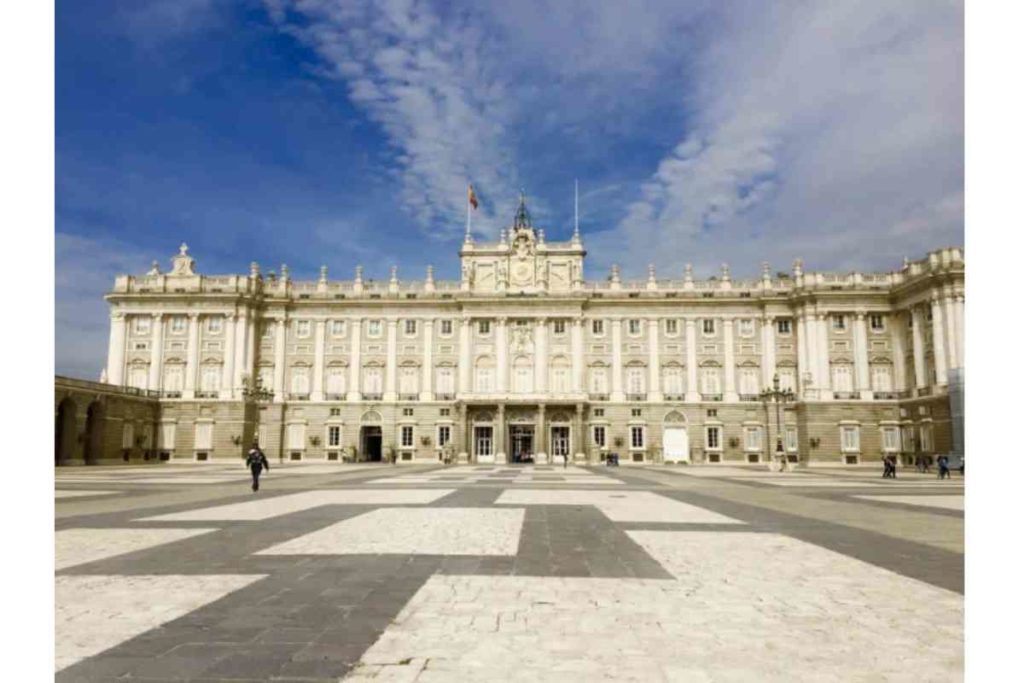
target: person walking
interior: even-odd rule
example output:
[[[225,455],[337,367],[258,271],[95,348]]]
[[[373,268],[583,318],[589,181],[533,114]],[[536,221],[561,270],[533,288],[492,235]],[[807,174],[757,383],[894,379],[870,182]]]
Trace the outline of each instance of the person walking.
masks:
[[[889,478],[891,471],[891,465],[890,460],[888,454],[883,459],[883,478]]]
[[[896,478],[897,462],[897,457],[893,454],[889,454],[890,466],[890,478]]]
[[[259,447],[258,442],[254,442],[252,447],[247,455],[246,462],[246,466],[250,469],[252,476],[252,488],[253,492],[259,491],[259,478],[264,468],[269,472],[269,464],[263,452]]]
[[[950,473],[948,459],[946,455],[942,455],[938,458],[937,462],[939,470],[939,479],[944,479],[950,477]]]

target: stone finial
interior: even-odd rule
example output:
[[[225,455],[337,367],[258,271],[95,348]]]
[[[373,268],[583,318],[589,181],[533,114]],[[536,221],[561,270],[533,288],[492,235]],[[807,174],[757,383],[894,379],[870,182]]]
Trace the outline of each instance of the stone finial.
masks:
[[[161,274],[158,260],[152,260],[150,270],[146,274],[151,276],[155,275],[159,275]]]
[[[289,282],[289,269],[287,264],[282,264],[280,270],[280,277],[283,282]]]
[[[648,266],[648,280],[652,281],[656,279],[656,269],[654,264],[650,263]]]
[[[355,281],[361,283],[363,280],[363,265],[357,265],[355,269]]]
[[[187,244],[183,242],[179,248],[179,253],[172,258],[172,275],[195,275],[195,259],[188,254],[188,248]]]
[[[434,268],[432,265],[428,265],[426,269],[426,281],[432,283],[434,280]]]
[[[397,277],[398,269],[397,265],[392,265],[390,269],[390,282],[395,283],[399,282]]]
[[[326,265],[322,265],[320,268],[319,281],[325,283],[327,282],[328,278],[328,269]]]
[[[249,277],[253,279],[259,278],[260,274],[260,269],[259,265],[255,260],[250,263]]]
[[[613,264],[611,268],[610,280],[614,282],[620,281],[620,268],[617,264]]]
[[[268,272],[267,278],[270,283],[275,283],[277,280],[277,275],[275,271],[272,270]]]
[[[499,243],[504,244],[506,243],[507,239],[507,234],[505,228],[501,228],[499,231]]]
[[[693,278],[693,267],[691,263],[686,263],[684,269],[684,281],[692,284]]]
[[[728,264],[723,263],[721,266],[721,280],[724,282],[730,282],[730,270]]]
[[[538,234],[538,238],[537,240],[539,244],[543,244],[545,241],[545,233],[543,229],[539,229],[537,233]]]
[[[793,275],[798,278],[803,276],[803,264],[802,259],[798,259],[794,260],[793,267]]]
[[[762,279],[771,279],[770,263],[766,261],[762,261],[761,266]]]
[[[906,256],[904,256],[902,262],[902,269],[905,270],[909,269],[910,265],[910,259]]]

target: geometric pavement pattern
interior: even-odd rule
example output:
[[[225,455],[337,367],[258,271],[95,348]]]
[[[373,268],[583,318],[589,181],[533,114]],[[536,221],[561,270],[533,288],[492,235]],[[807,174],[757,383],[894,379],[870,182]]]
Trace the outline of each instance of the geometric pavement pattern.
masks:
[[[895,481],[863,469],[771,473],[754,467],[401,466],[273,463],[258,493],[251,493],[242,466],[212,465],[58,469],[56,476],[56,681],[238,681],[627,680],[961,680],[963,675],[963,482],[901,472]]]

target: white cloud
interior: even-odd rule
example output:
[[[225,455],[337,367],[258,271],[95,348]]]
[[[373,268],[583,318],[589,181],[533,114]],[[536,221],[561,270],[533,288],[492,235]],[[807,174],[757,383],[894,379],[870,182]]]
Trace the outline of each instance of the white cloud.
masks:
[[[399,0],[346,3],[319,0],[287,7],[302,19],[290,22],[284,3],[267,1],[268,12],[287,30],[313,49],[324,62],[327,73],[348,83],[350,99],[381,127],[393,149],[394,174],[401,184],[401,202],[428,234],[444,239],[460,236],[464,228],[467,182],[473,181],[484,204],[474,218],[474,227],[496,232],[495,218],[511,216],[515,194],[509,190],[517,187],[514,158],[506,146],[505,127],[509,122],[501,81],[480,61],[482,35],[465,16],[450,12],[443,20],[428,4]]]
[[[899,252],[920,258],[929,249],[962,242],[963,130],[963,23],[960,3],[916,2],[786,3],[730,12],[712,48],[701,54],[693,87],[693,125],[679,145],[664,157],[619,225],[591,242],[592,254],[611,253],[635,269],[649,260],[674,269],[684,260],[711,265],[726,256],[752,275],[764,257],[785,268],[792,257],[804,254],[811,267],[896,267]]]

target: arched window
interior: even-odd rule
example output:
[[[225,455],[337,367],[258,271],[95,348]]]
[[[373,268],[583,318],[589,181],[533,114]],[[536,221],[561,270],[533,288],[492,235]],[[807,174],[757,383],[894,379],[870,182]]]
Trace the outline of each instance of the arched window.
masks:
[[[204,365],[201,370],[200,381],[200,390],[204,392],[213,392],[219,390],[221,375],[221,368],[217,365]]]
[[[171,364],[166,366],[164,370],[163,387],[164,391],[171,392],[178,392],[182,391],[184,374],[183,367],[179,364]]]
[[[129,373],[129,379],[128,386],[139,389],[146,389],[148,382],[148,368],[140,364],[131,366]]]
[[[419,371],[417,367],[413,365],[408,365],[400,367],[399,380],[399,393],[405,395],[410,395],[418,393],[418,387]]]
[[[666,395],[678,396],[684,394],[683,381],[683,376],[682,367],[675,365],[667,366],[663,369],[663,390]]]
[[[701,393],[713,395],[721,393],[720,368],[716,367],[705,367],[701,369]]]
[[[292,367],[291,388],[291,393],[301,395],[309,394],[309,380],[308,369],[304,367]]]
[[[631,366],[626,368],[626,379],[627,393],[632,394],[641,394],[645,393],[645,368],[641,366]]]
[[[740,370],[740,389],[739,393],[745,395],[757,395],[760,390],[759,374],[760,372],[759,368],[753,367],[742,367]]]
[[[381,394],[383,390],[383,378],[382,369],[378,366],[374,365],[365,367],[363,379],[364,393],[373,394]]]
[[[437,393],[451,395],[455,393],[454,368],[450,366],[439,366],[436,372],[436,389]]]
[[[346,390],[345,386],[346,378],[346,368],[342,366],[332,366],[327,369],[326,386],[326,393],[332,395],[343,395]]]
[[[494,391],[494,360],[488,356],[479,358],[476,364],[475,381],[475,391],[478,393],[490,393]]]
[[[608,378],[607,369],[604,365],[590,367],[590,393],[597,394],[608,394]]]
[[[852,367],[848,364],[837,364],[832,366],[832,372],[833,390],[837,392],[853,392]]]
[[[533,390],[533,366],[529,358],[524,356],[520,356],[515,359],[513,363],[513,393],[531,393]]]

